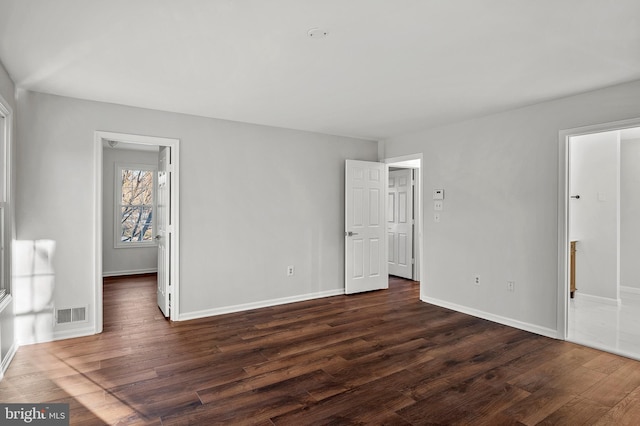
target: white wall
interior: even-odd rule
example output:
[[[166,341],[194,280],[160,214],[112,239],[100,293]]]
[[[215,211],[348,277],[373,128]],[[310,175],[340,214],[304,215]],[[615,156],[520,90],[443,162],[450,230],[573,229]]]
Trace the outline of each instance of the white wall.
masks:
[[[620,236],[620,286],[629,288],[640,289],[640,139],[621,140],[621,186],[620,219],[621,223]]]
[[[344,159],[376,160],[378,150],[375,142],[127,107],[22,91],[18,98],[18,126],[20,141],[17,153],[17,237],[21,240],[52,240],[57,245],[53,265],[55,277],[54,299],[57,306],[89,305],[89,318],[93,317],[93,227],[94,131],[99,130],[181,139],[180,189],[181,277],[180,312],[195,316],[208,314],[222,308],[303,295],[342,291],[343,285],[344,259]],[[69,336],[71,330],[57,326],[54,336]],[[294,277],[286,277],[286,265],[295,265]],[[74,213],[69,214],[69,202],[73,202]]]
[[[149,165],[157,167],[158,161],[158,152],[139,151],[128,149],[121,149],[115,148],[104,148],[103,153],[103,276],[109,276],[153,272],[157,271],[157,247],[146,247],[114,248],[115,233],[114,229],[115,207],[115,163],[128,163]]]
[[[571,195],[579,195],[580,199],[571,199],[569,206],[569,239],[576,242],[576,297],[585,295],[608,299],[617,304],[619,297],[619,235],[620,135],[619,130],[571,137],[569,144],[569,191]]]
[[[558,259],[558,179],[559,131],[586,125],[640,117],[640,80],[631,83],[526,107],[412,134],[392,138],[385,142],[385,158],[423,152],[424,193],[429,195],[434,188],[445,188],[444,208],[440,224],[433,221],[433,200],[428,195],[423,202],[425,218],[423,265],[426,279],[421,287],[423,299],[459,309],[549,335],[557,335]],[[508,280],[516,281],[515,292],[508,292],[505,285]],[[471,278],[477,273],[481,275],[481,286],[474,286]]]

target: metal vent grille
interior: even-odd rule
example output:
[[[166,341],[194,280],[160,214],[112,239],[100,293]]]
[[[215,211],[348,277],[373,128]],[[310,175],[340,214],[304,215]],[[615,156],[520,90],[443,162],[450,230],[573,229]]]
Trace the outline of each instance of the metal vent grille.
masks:
[[[77,308],[72,308],[72,312],[71,319],[72,317],[72,322],[81,321],[85,321],[86,319],[86,309],[83,307],[79,307]]]
[[[56,312],[56,324],[62,324],[76,322],[82,322],[86,321],[86,307],[79,307],[75,308],[71,308],[59,309]]]
[[[57,324],[61,324],[68,323],[72,322],[72,309],[59,309],[56,316],[57,318]]]

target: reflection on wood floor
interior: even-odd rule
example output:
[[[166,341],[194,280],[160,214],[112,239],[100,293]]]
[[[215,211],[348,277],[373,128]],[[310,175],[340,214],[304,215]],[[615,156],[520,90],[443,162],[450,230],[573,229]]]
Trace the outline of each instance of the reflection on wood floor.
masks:
[[[105,331],[100,335],[21,347],[0,386],[0,399],[4,402],[65,402],[71,405],[71,424],[151,424],[155,425],[212,424],[304,425],[313,424],[487,424],[630,424],[640,419],[640,362],[566,342],[554,340],[420,302],[418,283],[393,278],[389,290],[321,299],[171,324],[161,316],[155,302],[155,277],[111,279],[104,284]]]

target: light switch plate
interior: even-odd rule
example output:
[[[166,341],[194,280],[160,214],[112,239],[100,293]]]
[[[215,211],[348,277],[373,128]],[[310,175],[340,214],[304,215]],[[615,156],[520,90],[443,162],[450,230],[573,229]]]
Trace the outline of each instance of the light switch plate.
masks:
[[[436,200],[443,200],[444,198],[444,189],[434,189],[433,192],[433,199]]]

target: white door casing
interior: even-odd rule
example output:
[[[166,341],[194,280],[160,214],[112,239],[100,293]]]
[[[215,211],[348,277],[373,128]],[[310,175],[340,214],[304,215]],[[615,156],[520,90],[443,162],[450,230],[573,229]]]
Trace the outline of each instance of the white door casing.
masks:
[[[94,332],[99,333],[103,331],[103,283],[102,256],[102,240],[103,220],[102,216],[103,192],[103,148],[110,140],[131,145],[158,147],[166,146],[170,148],[171,160],[171,178],[169,190],[171,194],[170,216],[171,220],[171,240],[167,242],[170,261],[169,273],[172,290],[170,320],[181,320],[179,309],[180,305],[179,300],[180,271],[179,218],[179,163],[180,143],[179,139],[101,131],[95,131],[94,136],[94,241]]]
[[[386,247],[385,242],[386,222],[384,206],[387,183],[386,176],[387,166],[381,163],[352,160],[346,160],[345,169],[345,293],[349,294],[380,289],[388,288],[388,264],[386,260]]]
[[[171,152],[169,147],[161,147],[159,152],[158,163],[157,189],[156,194],[157,200],[156,207],[157,225],[156,238],[158,245],[157,286],[157,302],[160,309],[166,318],[170,316],[171,290],[170,255],[169,249],[172,236],[170,215],[171,209],[170,186],[172,176],[170,162],[170,158]]]
[[[413,194],[412,173],[411,169],[389,171],[388,188],[387,231],[388,253],[388,270],[389,274],[413,280]]]
[[[580,201],[583,195],[570,193],[570,157],[569,148],[571,138],[576,136],[627,129],[640,126],[640,118],[635,118],[620,121],[591,125],[559,131],[558,137],[559,145],[558,157],[559,161],[558,176],[558,249],[559,256],[558,267],[557,324],[557,334],[549,336],[565,340],[570,340],[568,335],[569,315],[569,292],[570,242],[572,238],[580,238],[575,235],[570,235],[569,225],[571,221],[570,204],[575,204],[577,199],[571,198],[572,195],[581,195]],[[614,349],[610,352],[617,353]]]

